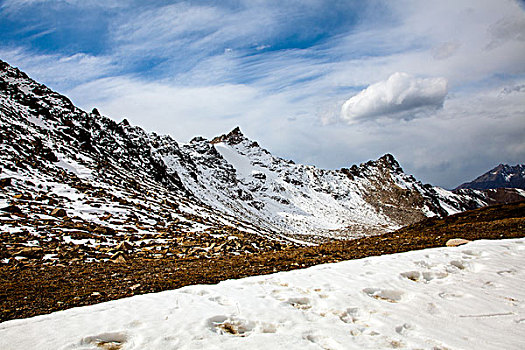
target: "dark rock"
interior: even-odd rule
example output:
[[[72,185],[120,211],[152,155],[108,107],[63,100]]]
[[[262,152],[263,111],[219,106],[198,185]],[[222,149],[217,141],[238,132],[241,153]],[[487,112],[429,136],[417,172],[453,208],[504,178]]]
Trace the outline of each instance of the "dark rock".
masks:
[[[114,229],[109,227],[102,226],[98,226],[92,231],[95,233],[105,235],[113,235],[116,233]]]
[[[238,126],[237,125],[230,133],[226,134],[216,137],[209,142],[213,144],[224,142],[227,143],[231,145],[235,145],[240,143],[245,140],[246,140],[246,138],[243,134]]]
[[[22,211],[18,206],[14,205],[10,205],[8,206],[0,209],[0,210],[11,213],[16,214],[22,214]]]
[[[110,257],[110,261],[118,263],[124,263],[127,261],[124,255],[125,255],[122,251],[118,251]]]
[[[67,216],[67,212],[63,209],[59,208],[55,208],[51,213],[50,215],[52,216],[59,217],[65,217]]]
[[[133,249],[133,247],[129,242],[125,241],[122,242],[115,248],[119,251],[128,251]]]
[[[12,179],[10,178],[3,178],[1,179],[0,180],[0,188],[3,188],[7,186],[11,186],[12,184]]]
[[[31,259],[37,259],[41,258],[44,254],[43,249],[40,247],[25,247],[19,251],[14,254],[14,256],[22,256]]]

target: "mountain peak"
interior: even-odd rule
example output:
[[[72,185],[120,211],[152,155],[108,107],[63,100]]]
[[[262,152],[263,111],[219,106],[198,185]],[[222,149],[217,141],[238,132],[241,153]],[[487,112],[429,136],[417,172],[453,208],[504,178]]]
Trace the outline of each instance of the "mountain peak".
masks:
[[[464,183],[456,188],[459,189],[476,189],[480,190],[502,188],[520,188],[525,189],[525,164],[518,164],[514,166],[506,164],[500,164],[474,180],[466,183]]]
[[[223,142],[227,143],[231,145],[235,145],[238,144],[247,139],[241,131],[239,126],[236,126],[234,129],[227,134],[224,134],[215,138],[211,140],[211,143],[214,144]]]
[[[383,164],[387,167],[391,169],[396,170],[402,171],[402,169],[400,165],[393,155],[389,153],[387,153],[378,159],[378,163],[379,162]]]

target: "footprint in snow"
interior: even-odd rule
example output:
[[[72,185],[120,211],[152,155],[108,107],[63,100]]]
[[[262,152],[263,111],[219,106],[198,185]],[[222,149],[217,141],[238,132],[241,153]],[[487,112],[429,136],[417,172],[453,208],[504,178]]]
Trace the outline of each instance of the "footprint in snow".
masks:
[[[409,323],[403,323],[405,324],[395,327],[396,334],[397,333],[401,335],[405,335],[415,328],[414,326]]]
[[[366,288],[362,290],[364,291],[363,292],[370,297],[380,300],[386,301],[392,303],[396,303],[402,300],[405,293],[403,291],[397,290],[384,289],[374,288]]]
[[[302,310],[306,310],[311,308],[312,306],[310,302],[309,298],[303,297],[293,297],[285,301],[285,305],[286,304],[290,305],[297,309]]]
[[[440,292],[438,295],[440,298],[448,300],[456,299],[461,298],[464,296],[463,293],[459,292]]]
[[[345,311],[339,314],[339,317],[342,322],[347,323],[353,323],[357,322],[360,318],[360,311],[358,308],[354,307],[353,308],[349,308]]]
[[[478,272],[482,269],[482,265],[475,263],[469,262],[465,260],[452,260],[448,263],[450,264],[445,268],[448,273],[456,273],[462,271]]]
[[[228,335],[240,337],[246,337],[256,332],[259,333],[273,333],[277,332],[277,325],[266,322],[256,322],[249,320],[247,320],[233,316],[217,315],[206,320],[207,327],[212,331],[220,335]]]
[[[467,256],[474,257],[481,257],[487,254],[477,251],[472,250],[468,249],[470,250],[463,250],[462,253]]]
[[[323,349],[329,349],[336,350],[340,349],[342,350],[347,348],[341,344],[333,338],[322,335],[314,334],[306,334],[303,338],[314,344],[319,346]]]
[[[82,345],[92,345],[96,346],[96,348],[104,350],[118,350],[122,348],[127,341],[128,337],[126,333],[120,332],[109,332],[107,333],[102,333],[98,335],[90,336],[83,338],[80,343]]]
[[[232,303],[229,299],[219,295],[215,296],[208,298],[209,301],[214,302],[218,304],[223,306],[227,306],[232,305]]]
[[[199,296],[204,296],[211,293],[206,290],[202,289],[203,290],[198,290],[191,288],[189,288],[187,289],[179,291],[182,293],[194,295]]]
[[[400,273],[400,276],[415,282],[420,282],[427,283],[435,279],[442,279],[448,276],[448,273],[444,272],[440,272],[426,271],[422,272],[418,271],[408,271],[406,272]]]
[[[503,276],[515,275],[517,272],[516,270],[511,268],[512,269],[502,270],[497,272],[498,275]]]
[[[232,335],[240,337],[244,337],[250,335],[255,326],[254,322],[234,317],[234,316],[217,315],[210,318],[206,321],[209,329],[214,332],[220,335]]]

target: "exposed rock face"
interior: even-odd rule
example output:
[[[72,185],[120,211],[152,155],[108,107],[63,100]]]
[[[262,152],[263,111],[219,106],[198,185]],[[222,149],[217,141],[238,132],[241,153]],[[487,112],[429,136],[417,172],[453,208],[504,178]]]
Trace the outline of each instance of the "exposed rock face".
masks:
[[[473,189],[482,190],[504,188],[514,188],[525,189],[525,164],[519,164],[512,166],[505,164],[500,164],[495,168],[480,176],[471,182],[464,183],[456,189]]]
[[[237,254],[281,249],[291,244],[315,244],[325,240],[353,238],[392,230],[428,216],[443,216],[487,204],[488,198],[483,192],[468,190],[457,194],[429,185],[425,185],[405,173],[392,155],[386,155],[377,160],[339,170],[324,170],[275,157],[236,129],[211,141],[198,137],[183,146],[170,137],[147,132],[124,121],[117,123],[95,111],[88,113],[75,107],[69,99],[32,80],[22,72],[0,60],[0,204],[2,220],[0,259],[10,260],[16,252],[15,247],[30,241],[41,248],[49,261],[73,259],[93,260],[110,259],[118,251],[146,258],[158,258],[172,255],[181,256],[208,257],[219,254]],[[63,211],[49,215],[56,207]]]

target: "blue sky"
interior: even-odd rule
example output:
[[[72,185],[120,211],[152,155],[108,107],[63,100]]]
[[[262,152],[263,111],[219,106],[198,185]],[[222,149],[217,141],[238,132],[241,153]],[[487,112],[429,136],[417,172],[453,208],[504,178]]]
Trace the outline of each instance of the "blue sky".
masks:
[[[210,138],[239,125],[244,132],[276,155],[325,168],[345,167],[390,153],[394,154],[406,171],[427,182],[451,188],[471,179],[500,163],[524,163],[525,156],[525,15],[523,2],[504,0],[408,1],[335,1],[318,0],[286,1],[239,0],[233,1],[5,0],[0,2],[0,58],[22,69],[35,79],[68,96],[78,105],[87,110],[96,107],[104,114],[116,120],[125,119],[150,131],[170,134],[183,143],[198,135]]]

